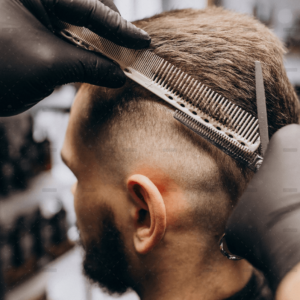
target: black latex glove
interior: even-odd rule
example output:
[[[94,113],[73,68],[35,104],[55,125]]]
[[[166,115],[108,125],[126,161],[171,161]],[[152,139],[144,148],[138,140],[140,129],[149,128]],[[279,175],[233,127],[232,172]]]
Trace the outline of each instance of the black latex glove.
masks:
[[[228,221],[226,231],[226,240],[228,248],[232,253],[244,257],[252,264],[263,272],[269,281],[274,291],[277,289],[278,285],[283,278],[300,260],[300,125],[289,125],[279,130],[272,138],[269,145],[261,168],[251,181],[246,191],[240,200]]]
[[[53,34],[49,15],[55,15],[60,19],[74,25],[87,27],[96,33],[120,45],[130,48],[139,49],[150,45],[150,36],[122,18],[119,14],[112,0],[0,0],[0,116],[7,116],[23,112],[52,93],[56,86],[72,82],[84,82],[107,87],[121,87],[125,81],[125,75],[115,64],[100,55],[83,50],[61,39]]]

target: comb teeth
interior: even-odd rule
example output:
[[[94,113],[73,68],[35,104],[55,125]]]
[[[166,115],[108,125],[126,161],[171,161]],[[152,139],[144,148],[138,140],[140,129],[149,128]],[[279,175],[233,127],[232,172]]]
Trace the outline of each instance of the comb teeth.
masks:
[[[205,85],[165,60],[148,50],[133,50],[119,46],[95,34],[87,28],[74,26],[57,20],[53,20],[53,24],[55,24],[59,33],[72,42],[85,49],[99,52],[119,64],[127,76],[161,98],[177,109],[176,113],[174,117],[189,128],[237,160],[249,166],[252,170],[256,170],[254,166],[261,157],[256,153],[259,147],[260,141],[258,122],[256,118],[228,100],[210,89]]]
[[[257,162],[262,159],[258,154],[249,150],[245,147],[236,142],[232,142],[226,135],[222,135],[217,131],[204,125],[201,123],[193,119],[190,116],[178,110],[174,114],[174,118],[190,129],[194,132],[202,137],[220,149],[224,152],[243,164],[247,164],[249,168],[255,171]]]
[[[205,113],[210,117],[221,123],[229,129],[236,132],[249,143],[253,143],[258,139],[259,133],[258,122],[256,118],[228,100],[213,91],[197,80],[188,75],[184,72],[176,68],[171,64],[163,60],[154,71],[154,75],[152,77],[153,82],[165,89],[170,93],[171,93],[175,96],[179,97],[184,101]]]

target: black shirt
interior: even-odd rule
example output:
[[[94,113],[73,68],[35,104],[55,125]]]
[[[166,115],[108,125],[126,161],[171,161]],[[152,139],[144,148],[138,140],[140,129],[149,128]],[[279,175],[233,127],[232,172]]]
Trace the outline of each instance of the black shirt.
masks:
[[[273,294],[268,285],[267,281],[263,275],[263,274],[256,270],[255,269],[249,281],[243,289],[237,293],[230,297],[223,300],[274,300],[275,298]]]

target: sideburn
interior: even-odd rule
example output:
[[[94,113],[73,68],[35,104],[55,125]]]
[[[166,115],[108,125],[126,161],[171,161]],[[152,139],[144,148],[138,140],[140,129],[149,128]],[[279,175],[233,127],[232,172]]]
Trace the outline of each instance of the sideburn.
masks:
[[[134,289],[135,285],[129,271],[130,265],[127,258],[122,234],[116,227],[114,215],[110,208],[105,207],[102,209],[103,215],[103,219],[101,231],[101,236],[98,241],[91,241],[86,247],[85,256],[83,266],[85,275],[100,286],[104,291],[110,294],[124,294],[129,288]]]

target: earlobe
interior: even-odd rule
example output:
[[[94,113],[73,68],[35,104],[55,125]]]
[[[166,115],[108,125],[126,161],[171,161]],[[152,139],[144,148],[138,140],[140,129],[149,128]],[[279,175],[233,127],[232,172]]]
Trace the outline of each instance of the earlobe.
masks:
[[[128,190],[134,202],[134,207],[133,220],[136,229],[134,233],[134,244],[137,252],[141,254],[146,254],[160,242],[164,235],[166,228],[166,213],[165,204],[162,196],[155,184],[147,177],[136,173],[128,178],[127,185]],[[147,218],[141,222],[140,220],[140,216],[143,211],[147,214]]]

